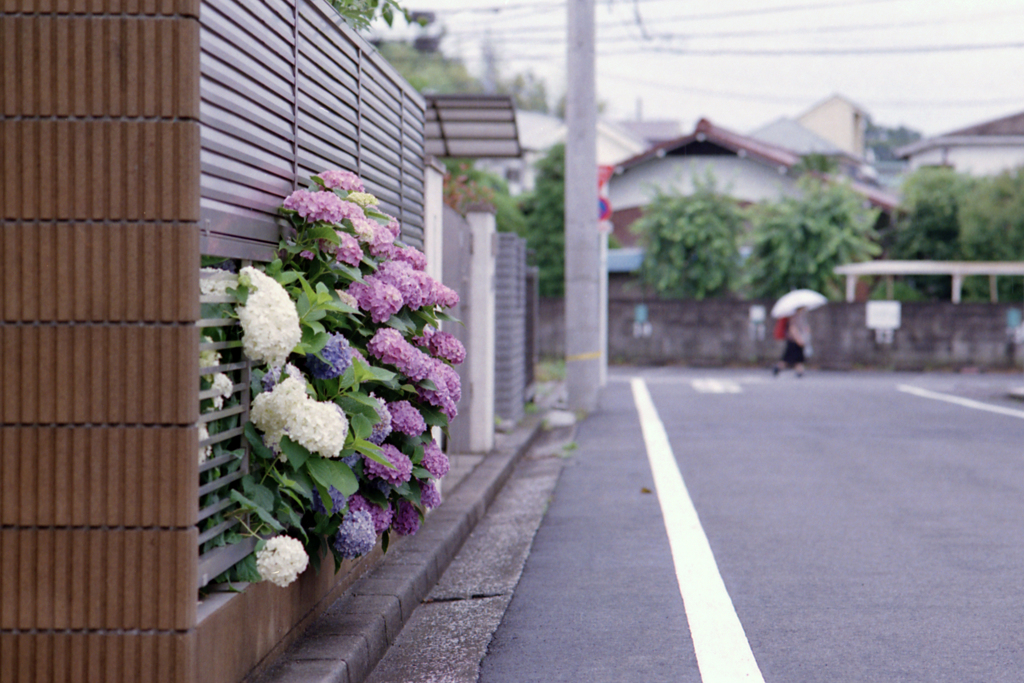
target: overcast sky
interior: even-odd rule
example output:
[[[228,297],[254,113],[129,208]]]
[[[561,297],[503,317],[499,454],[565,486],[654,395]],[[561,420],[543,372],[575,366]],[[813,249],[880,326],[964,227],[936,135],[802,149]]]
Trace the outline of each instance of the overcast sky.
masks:
[[[748,132],[779,117],[795,117],[834,93],[842,94],[868,111],[876,124],[892,126],[903,124],[930,136],[1024,110],[1024,0],[596,0],[598,96],[612,118],[636,118],[639,108],[644,119],[676,119],[688,132],[701,116],[739,132]],[[505,76],[530,70],[545,80],[553,100],[565,92],[565,0],[404,0],[405,8],[437,12],[438,22],[429,32],[444,28],[443,53],[461,57],[476,76],[482,72],[482,44],[491,40]],[[391,34],[410,35],[406,27]]]

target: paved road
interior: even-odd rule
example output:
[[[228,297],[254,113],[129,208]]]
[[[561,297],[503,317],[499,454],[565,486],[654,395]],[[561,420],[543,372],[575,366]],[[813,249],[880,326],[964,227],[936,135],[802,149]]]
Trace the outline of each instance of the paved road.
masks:
[[[1024,404],[1006,399],[1009,388],[1024,385],[1024,377],[1005,375],[810,373],[798,380],[791,372],[774,380],[767,372],[667,369],[617,369],[602,396],[600,408],[577,427],[576,448],[561,469],[524,462],[521,500],[532,520],[508,547],[526,564],[497,590],[471,588],[492,585],[485,562],[466,572],[483,547],[499,548],[501,517],[481,526],[480,536],[454,571],[464,597],[475,591],[488,618],[454,628],[443,662],[466,650],[465,666],[431,671],[419,657],[400,679],[381,671],[375,681],[419,680],[451,683],[612,682],[790,683],[871,681],[983,683],[1024,680],[1024,453]],[[636,398],[649,395],[666,441],[659,445],[656,420],[641,421]],[[466,611],[467,604],[441,602],[423,606],[434,613],[444,603]],[[537,530],[526,558],[523,542]],[[504,516],[517,506],[511,494]],[[410,643],[425,640],[410,630]]]

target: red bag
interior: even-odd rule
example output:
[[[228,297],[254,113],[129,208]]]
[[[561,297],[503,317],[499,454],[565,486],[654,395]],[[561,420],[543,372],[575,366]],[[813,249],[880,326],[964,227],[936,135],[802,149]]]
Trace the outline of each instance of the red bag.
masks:
[[[774,327],[773,336],[775,340],[783,340],[787,338],[789,319],[788,317],[778,318]]]

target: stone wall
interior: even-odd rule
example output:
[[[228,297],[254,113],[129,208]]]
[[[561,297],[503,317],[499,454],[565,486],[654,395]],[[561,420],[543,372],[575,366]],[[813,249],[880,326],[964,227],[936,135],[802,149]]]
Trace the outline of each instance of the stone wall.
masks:
[[[903,303],[902,324],[890,344],[878,342],[875,332],[865,327],[865,303],[834,303],[809,313],[814,351],[808,365],[831,369],[879,367],[907,370],[972,367],[1002,369],[1020,366],[1023,353],[1006,330],[1007,312],[1014,304],[964,303]],[[699,366],[767,364],[780,357],[784,343],[772,339],[772,319],[760,328],[750,322],[750,307],[760,305],[769,311],[773,301],[703,300],[661,300],[633,287],[612,283],[609,295],[609,361],[614,364],[681,364]],[[538,338],[541,357],[564,356],[564,305],[560,299],[542,299],[540,306]],[[637,323],[637,306],[646,306],[648,327]]]

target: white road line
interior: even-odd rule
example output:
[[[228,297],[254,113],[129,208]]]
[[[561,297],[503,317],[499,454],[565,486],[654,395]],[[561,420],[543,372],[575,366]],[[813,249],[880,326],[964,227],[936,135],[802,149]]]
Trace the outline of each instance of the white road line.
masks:
[[[1024,419],[1024,411],[988,404],[978,401],[953,395],[936,392],[909,385],[898,385],[897,390],[925,398],[947,402],[966,407]]]
[[[678,582],[703,683],[763,683],[763,678],[720,574],[711,549],[676,463],[666,432],[643,379],[637,377],[630,381],[674,562]]]
[[[691,383],[692,388],[697,391],[703,393],[741,393],[742,389],[738,383],[730,380],[704,379],[693,379]]]

